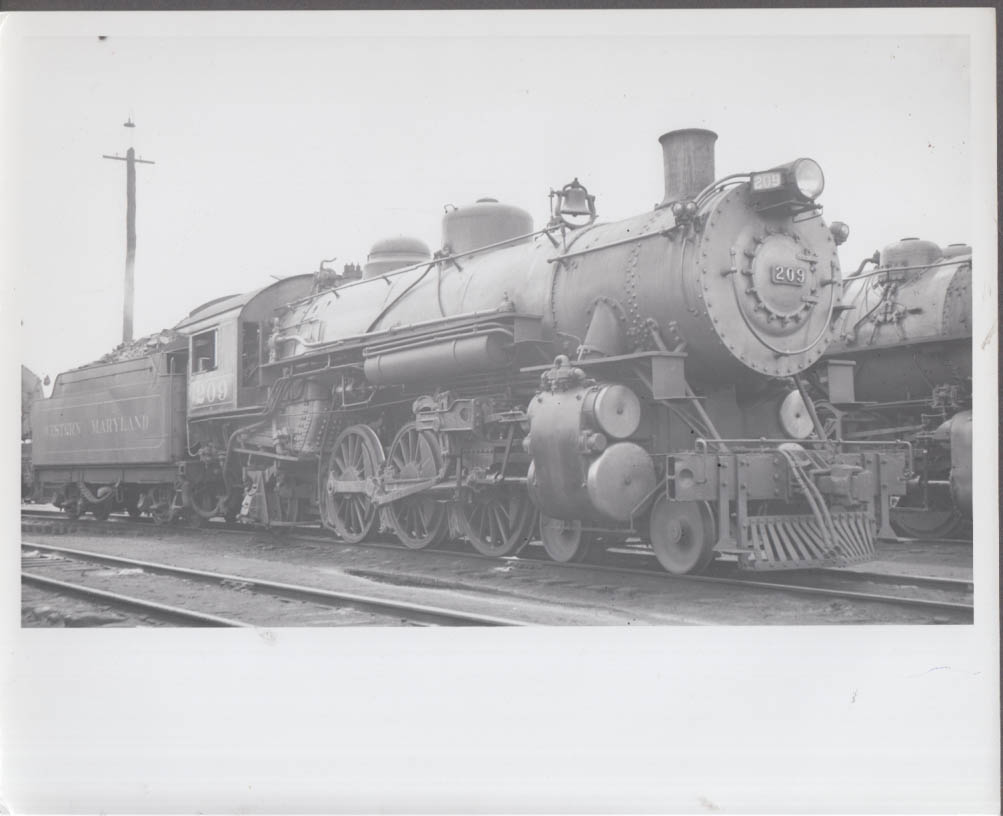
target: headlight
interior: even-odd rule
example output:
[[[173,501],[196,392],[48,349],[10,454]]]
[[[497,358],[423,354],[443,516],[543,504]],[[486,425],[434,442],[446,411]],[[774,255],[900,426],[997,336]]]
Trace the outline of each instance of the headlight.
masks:
[[[795,161],[792,168],[792,174],[794,185],[801,196],[808,200],[816,199],[822,192],[824,187],[824,176],[818,163],[813,160],[805,158]]]
[[[750,192],[753,204],[760,211],[784,208],[794,213],[818,207],[813,203],[822,193],[824,186],[824,175],[818,163],[808,158],[800,158],[787,164],[764,171],[752,173],[750,177]]]

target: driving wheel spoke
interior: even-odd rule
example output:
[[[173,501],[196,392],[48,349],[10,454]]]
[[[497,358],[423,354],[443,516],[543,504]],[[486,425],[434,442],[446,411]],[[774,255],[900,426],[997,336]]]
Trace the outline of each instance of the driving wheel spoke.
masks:
[[[368,495],[357,493],[340,494],[335,490],[328,490],[338,482],[368,482],[376,477],[384,459],[382,447],[374,431],[367,425],[354,425],[344,430],[335,441],[329,460],[327,471],[321,475],[322,490],[321,515],[324,526],[333,531],[343,540],[349,543],[356,543],[365,539],[373,530],[377,512]],[[299,509],[290,507],[290,516]]]
[[[489,556],[502,557],[515,554],[526,544],[533,514],[533,508],[527,493],[520,488],[501,487],[497,488],[487,488],[463,501],[453,504],[453,510],[457,527],[478,552]]]
[[[386,520],[402,544],[411,549],[422,549],[440,542],[445,538],[448,526],[448,519],[445,507],[430,496],[419,493],[395,501],[386,506]],[[432,479],[440,472],[441,458],[438,442],[432,433],[418,430],[412,422],[399,431],[390,447],[387,487],[393,489],[395,479],[411,485],[416,481]]]

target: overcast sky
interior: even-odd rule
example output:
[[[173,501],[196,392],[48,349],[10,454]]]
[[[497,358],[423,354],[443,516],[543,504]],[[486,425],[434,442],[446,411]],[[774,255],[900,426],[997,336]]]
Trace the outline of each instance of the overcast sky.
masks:
[[[138,167],[135,335],[173,325],[201,301],[266,285],[274,277],[312,271],[323,258],[362,262],[372,242],[397,232],[415,235],[437,249],[443,204],[464,204],[486,195],[527,208],[540,226],[547,215],[547,192],[577,177],[595,194],[601,219],[614,220],[649,209],[662,196],[660,133],[680,127],[703,126],[718,132],[717,174],[766,168],[804,155],[817,159],[825,172],[824,216],[848,222],[852,236],[840,255],[846,271],[881,245],[910,234],[945,243],[971,240],[970,53],[968,37],[951,33],[950,16],[917,26],[915,15],[842,14],[836,27],[809,11],[770,16],[666,12],[649,13],[214,15],[26,15],[7,20],[2,32],[3,112],[10,236],[4,274],[16,288],[24,364],[44,375],[93,360],[120,342],[125,236],[125,164],[101,159],[134,145],[139,155],[157,163]]]

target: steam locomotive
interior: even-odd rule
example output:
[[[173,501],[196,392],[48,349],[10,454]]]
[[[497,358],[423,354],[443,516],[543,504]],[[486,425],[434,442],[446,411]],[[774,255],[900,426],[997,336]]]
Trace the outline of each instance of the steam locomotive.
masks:
[[[649,542],[662,565],[674,574],[701,571],[717,553],[731,553],[746,570],[845,564],[873,557],[876,536],[893,537],[888,513],[892,498],[907,494],[908,446],[829,438],[800,376],[821,361],[845,305],[836,248],[846,237],[846,225],[821,220],[822,170],[811,158],[714,180],[714,132],[692,129],[662,135],[665,196],[653,210],[615,223],[597,223],[595,200],[578,180],[550,192],[552,219],[538,230],[527,212],[489,199],[446,211],[438,252],[412,239],[391,239],[375,245],[363,270],[290,277],[260,291],[204,304],[174,328],[188,342],[150,356],[141,381],[159,383],[163,422],[154,459],[176,468],[170,485],[127,445],[105,469],[58,469],[65,441],[102,433],[151,434],[153,402],[137,413],[116,400],[112,379],[101,388],[112,425],[92,416],[47,450],[50,484],[79,509],[122,501],[165,520],[181,514],[196,524],[217,515],[277,527],[317,521],[343,541],[356,543],[387,529],[406,547],[418,549],[461,537],[484,555],[509,556],[538,535],[551,558],[580,561],[594,548],[637,537]],[[103,498],[86,482],[104,479]]]
[[[840,315],[835,325],[835,340],[823,359],[847,361],[852,372],[856,401],[842,404],[819,403],[819,411],[836,433],[849,439],[907,439],[914,448],[915,470],[909,480],[907,491],[890,513],[893,526],[906,537],[941,538],[964,533],[972,521],[972,249],[965,244],[953,244],[943,248],[929,241],[905,237],[864,260],[844,285],[844,302],[851,307]]]

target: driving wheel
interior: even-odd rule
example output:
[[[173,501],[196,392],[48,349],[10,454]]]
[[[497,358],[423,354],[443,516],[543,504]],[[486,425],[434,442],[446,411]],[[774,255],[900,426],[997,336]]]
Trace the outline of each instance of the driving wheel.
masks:
[[[480,554],[496,557],[503,557],[515,554],[528,542],[534,514],[534,508],[526,491],[520,487],[489,487],[472,493],[468,498],[453,505],[454,518],[459,531]]]
[[[433,433],[419,430],[412,422],[401,428],[390,447],[386,461],[386,487],[391,490],[402,488],[431,479],[438,474],[441,466],[441,455],[437,439]],[[431,496],[418,493],[390,503],[385,508],[386,519],[399,540],[409,549],[422,549],[440,542],[446,538],[448,527],[447,505]]]
[[[384,463],[383,448],[374,430],[366,424],[347,427],[336,439],[329,460],[328,468],[321,487],[321,517],[323,525],[337,534],[346,543],[358,543],[365,539],[371,532],[378,515],[377,509],[372,503],[365,489],[371,480],[375,480]]]

